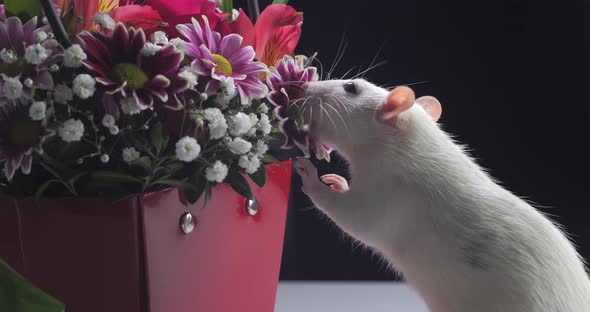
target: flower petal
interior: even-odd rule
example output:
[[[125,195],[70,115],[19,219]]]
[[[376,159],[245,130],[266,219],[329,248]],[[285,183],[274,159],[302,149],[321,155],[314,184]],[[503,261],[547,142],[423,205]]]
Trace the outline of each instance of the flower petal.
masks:
[[[235,52],[239,50],[242,44],[243,39],[240,35],[236,34],[230,34],[226,36],[221,40],[221,42],[219,51],[218,55],[219,54],[223,56],[227,59],[231,58],[234,54]]]
[[[246,13],[240,8],[239,11],[239,15],[237,19],[227,24],[233,33],[236,33],[243,37],[242,47],[249,46],[255,46],[255,33],[254,26],[252,22]]]

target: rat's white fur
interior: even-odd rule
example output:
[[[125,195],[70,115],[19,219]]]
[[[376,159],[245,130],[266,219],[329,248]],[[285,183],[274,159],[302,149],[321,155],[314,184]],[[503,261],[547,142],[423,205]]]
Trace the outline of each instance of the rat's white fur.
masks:
[[[355,80],[358,91],[356,95],[346,93],[342,86],[346,81],[330,81],[310,83],[306,86],[307,101],[305,110],[311,121],[313,135],[322,142],[332,146],[349,161],[353,183],[348,192],[338,193],[318,180],[315,168],[308,160],[299,161],[303,169],[303,188],[317,206],[347,233],[382,254],[390,263],[423,298],[432,312],[590,312],[590,282],[582,260],[564,233],[553,223],[525,201],[499,186],[441,129],[418,104],[397,116],[394,125],[386,126],[374,120],[376,109],[389,92],[362,80]]]

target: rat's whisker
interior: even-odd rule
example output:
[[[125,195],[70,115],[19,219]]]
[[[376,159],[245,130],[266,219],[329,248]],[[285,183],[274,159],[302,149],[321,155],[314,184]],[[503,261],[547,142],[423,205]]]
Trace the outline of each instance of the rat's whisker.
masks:
[[[379,48],[376,52],[376,53],[366,70],[361,78],[363,78],[366,73],[369,69],[370,68],[375,65],[376,62],[379,56],[379,55],[385,46],[385,42],[383,42]]]
[[[421,84],[430,83],[430,81],[428,80],[422,80],[424,81],[420,81],[411,83],[403,84],[394,85],[390,88],[393,88],[401,86],[412,86]]]
[[[371,66],[364,70],[353,77],[350,79],[355,79],[359,77],[359,75],[362,79],[366,73],[387,63],[387,61],[382,61],[378,63]]]
[[[333,119],[331,115],[326,109],[324,105],[325,104],[329,106],[329,103],[322,101],[320,103],[320,107],[326,114],[326,115],[330,121],[333,127],[336,129],[338,128],[336,123],[334,119]]]
[[[327,95],[327,96],[340,104],[344,110],[349,113],[352,113],[354,107],[351,103],[343,101],[343,100],[334,95],[330,94]]]
[[[352,67],[348,70],[348,71],[344,73],[340,79],[342,80],[346,79],[346,76],[352,72],[357,66],[356,65]]]
[[[316,55],[316,58],[313,60],[318,62],[320,67],[319,70],[320,68],[320,80],[323,80],[324,76],[324,68],[323,64]]]
[[[326,102],[327,107],[333,110],[336,114],[342,121],[344,130],[348,136],[352,136],[349,125],[344,119],[338,110],[328,103]]]
[[[343,57],[348,46],[348,42],[346,41],[346,37],[343,33],[342,37],[335,60],[332,65],[327,75],[326,80],[330,79],[333,72],[336,68],[337,66],[340,62]]]

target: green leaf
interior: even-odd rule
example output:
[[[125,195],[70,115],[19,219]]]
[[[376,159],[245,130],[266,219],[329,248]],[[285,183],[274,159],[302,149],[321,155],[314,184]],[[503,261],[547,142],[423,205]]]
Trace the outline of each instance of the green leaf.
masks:
[[[280,165],[283,169],[287,169],[283,163],[275,157],[269,154],[268,154],[263,157],[263,162],[268,163],[272,163]]]
[[[60,183],[62,182],[57,179],[53,179],[46,181],[42,184],[39,187],[35,193],[33,199],[33,203],[35,207],[38,207],[39,205],[40,200],[44,193],[47,189],[52,183]]]
[[[40,22],[43,15],[42,7],[39,0],[5,0],[4,5],[5,11],[7,16],[14,16],[19,17],[24,24],[32,18],[36,16],[38,17],[38,22]]]
[[[267,179],[267,171],[265,166],[260,166],[260,168],[254,173],[249,175],[252,180],[259,186],[263,188],[266,183]]]
[[[288,4],[288,0],[274,0],[272,4]]]
[[[238,173],[234,173],[230,175],[226,181],[232,188],[235,191],[242,196],[248,199],[252,199],[253,198],[253,194],[251,189],[247,181],[244,177],[244,176]]]
[[[150,157],[148,156],[145,156],[141,157],[132,162],[132,164],[140,167],[146,171],[148,173],[150,173],[152,169],[152,162]]]
[[[122,173],[111,171],[96,171],[91,174],[92,179],[100,180],[108,182],[121,183],[141,183],[144,182],[140,179],[130,175]]]
[[[64,305],[55,299],[24,280],[18,273],[8,266],[5,262],[0,259],[0,311],[21,312],[61,312],[65,311]]]
[[[163,140],[162,125],[159,121],[153,125],[152,126],[150,130],[150,138],[152,142],[152,144],[156,152],[156,155],[159,155],[161,153],[163,146]]]
[[[229,16],[226,21],[229,22],[233,21],[232,20],[233,2],[233,0],[223,0],[221,6],[221,10],[226,13],[229,13]]]
[[[192,183],[194,184],[194,188],[190,189],[186,189],[184,190],[185,196],[187,200],[190,204],[195,204],[203,194],[205,191],[207,183],[206,183],[205,179],[192,179]]]
[[[205,207],[208,202],[212,197],[212,188],[210,183],[206,183],[205,192],[205,197],[203,207]]]

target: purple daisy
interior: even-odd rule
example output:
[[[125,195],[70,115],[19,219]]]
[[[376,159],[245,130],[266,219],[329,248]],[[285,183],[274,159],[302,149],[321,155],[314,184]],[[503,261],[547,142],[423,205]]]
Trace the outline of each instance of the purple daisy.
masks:
[[[4,161],[4,174],[8,181],[14,177],[16,170],[20,168],[24,174],[29,174],[31,170],[33,155],[33,151],[39,154],[43,153],[42,145],[46,138],[54,134],[54,132],[46,128],[46,119],[36,121],[29,117],[29,105],[19,104],[5,104],[0,107],[0,163]]]
[[[158,45],[146,41],[146,37],[143,30],[128,29],[120,22],[110,35],[97,31],[85,32],[79,35],[83,47],[87,55],[87,59],[82,62],[100,86],[103,94],[102,101],[105,111],[115,116],[119,116],[119,108],[126,113],[135,113],[141,110],[153,108],[154,103],[162,104],[166,107],[173,109],[178,109],[183,105],[177,95],[189,88],[189,81],[178,74],[183,55],[173,44],[165,43]],[[137,110],[129,109],[130,105],[137,108]]]
[[[294,58],[285,54],[282,60],[277,63],[276,67],[271,67],[267,79],[267,83],[271,90],[268,96],[269,101],[276,106],[274,111],[275,115],[280,121],[280,129],[286,135],[287,140],[282,148],[289,148],[296,146],[302,150],[308,157],[310,150],[313,151],[318,159],[329,158],[329,154],[331,149],[316,141],[311,137],[308,125],[300,127],[297,122],[298,113],[294,114],[291,106],[301,101],[303,97],[303,84],[310,81],[318,81],[317,67],[306,66],[308,59],[304,56],[297,56]]]
[[[0,14],[0,73],[5,77],[10,77],[19,79],[22,83],[22,95],[27,98],[33,98],[35,88],[46,90],[50,90],[54,88],[54,83],[49,69],[52,65],[57,64],[62,61],[63,57],[62,48],[54,39],[50,39],[48,35],[49,30],[48,26],[37,27],[37,17],[33,18],[23,25],[20,19],[16,17],[10,17],[6,18],[5,14]],[[3,89],[0,89],[0,101],[5,102],[7,97]],[[12,99],[9,95],[8,99]]]
[[[204,29],[196,19],[192,18],[192,24],[177,25],[177,31],[187,40],[181,45],[185,53],[193,59],[192,66],[199,75],[210,77],[205,93],[214,94],[218,92],[224,81],[228,78],[232,78],[243,105],[254,99],[264,98],[268,92],[267,86],[258,78],[268,71],[266,65],[260,62],[254,62],[255,52],[252,46],[242,47],[243,38],[237,34],[230,34],[223,37],[217,32],[211,30],[207,17],[202,15],[204,22]]]

